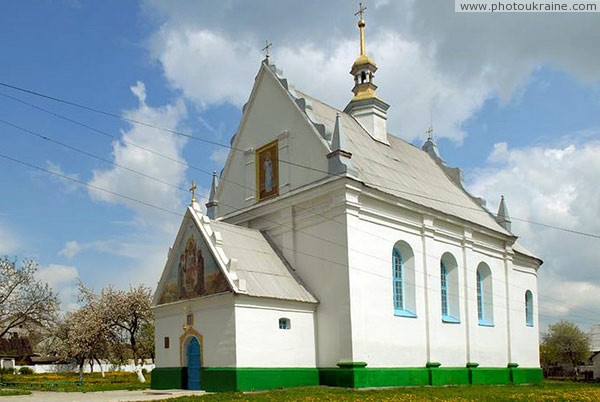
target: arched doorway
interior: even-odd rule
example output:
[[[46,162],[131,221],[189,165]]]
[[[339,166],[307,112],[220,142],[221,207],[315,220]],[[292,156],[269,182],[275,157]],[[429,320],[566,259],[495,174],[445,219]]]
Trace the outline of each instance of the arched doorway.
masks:
[[[200,379],[201,357],[201,353],[200,344],[196,337],[191,337],[187,350],[187,359],[188,365],[187,372],[188,374],[187,389],[192,390],[200,390]]]

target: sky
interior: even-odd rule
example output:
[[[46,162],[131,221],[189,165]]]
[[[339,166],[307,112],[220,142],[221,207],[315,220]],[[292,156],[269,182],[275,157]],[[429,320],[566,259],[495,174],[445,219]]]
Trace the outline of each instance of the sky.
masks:
[[[75,307],[77,278],[97,290],[110,284],[122,288],[144,284],[155,288],[190,196],[187,190],[194,179],[203,198],[207,195],[212,171],[221,169],[261,62],[265,40],[272,42],[271,59],[297,88],[342,110],[351,98],[352,78],[348,72],[358,54],[357,3],[346,1],[148,1],[8,0],[0,4],[0,83],[32,91],[26,92],[0,84],[0,255],[39,262],[39,276],[58,291],[65,310]],[[600,13],[454,13],[454,1],[376,0],[366,2],[366,50],[379,67],[375,78],[379,96],[389,104],[388,131],[420,147],[431,124],[441,155],[449,166],[461,167],[468,191],[487,200],[490,211],[496,212],[500,196],[504,194],[519,242],[545,260],[539,272],[540,327],[565,318],[585,328],[600,322],[600,89]]]

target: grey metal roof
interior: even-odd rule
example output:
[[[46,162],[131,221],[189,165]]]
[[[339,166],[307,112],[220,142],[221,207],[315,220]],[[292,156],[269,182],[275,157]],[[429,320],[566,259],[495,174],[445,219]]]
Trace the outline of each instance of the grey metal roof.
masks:
[[[317,303],[317,299],[309,292],[284,259],[274,248],[260,231],[218,221],[210,221],[209,225],[213,231],[220,232],[222,239],[221,247],[228,259],[237,259],[235,271],[239,279],[246,280],[246,292],[238,292],[254,296],[290,300],[313,303]]]
[[[542,260],[533,253],[519,243],[515,242],[512,247],[514,252],[521,254],[525,256],[529,257],[542,261]]]
[[[356,178],[368,186],[409,201],[476,224],[508,236],[514,236],[497,223],[490,213],[479,205],[461,188],[454,184],[444,172],[427,153],[399,138],[388,133],[389,146],[373,139],[353,117],[299,91],[295,90],[296,95],[306,100],[307,107],[312,111],[306,115],[316,120],[312,122],[324,124],[327,132],[334,132],[336,113],[341,113],[342,127],[347,138],[348,151],[352,153],[350,161],[356,172]]]

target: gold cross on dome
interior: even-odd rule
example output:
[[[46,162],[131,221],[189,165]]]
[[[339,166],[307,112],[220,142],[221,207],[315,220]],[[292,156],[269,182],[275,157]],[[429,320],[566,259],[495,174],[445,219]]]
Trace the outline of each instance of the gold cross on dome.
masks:
[[[362,21],[364,13],[365,12],[367,8],[365,5],[364,7],[362,3],[359,3],[359,9],[355,14],[355,16],[359,16],[359,17]]]
[[[197,189],[197,186],[193,180],[192,183],[192,184],[190,189],[188,190],[192,193],[192,197],[191,202],[192,204],[196,202],[195,193]]]
[[[269,50],[272,45],[272,43],[267,40],[265,40],[265,47],[261,50],[265,53],[265,57],[268,61],[269,55]]]

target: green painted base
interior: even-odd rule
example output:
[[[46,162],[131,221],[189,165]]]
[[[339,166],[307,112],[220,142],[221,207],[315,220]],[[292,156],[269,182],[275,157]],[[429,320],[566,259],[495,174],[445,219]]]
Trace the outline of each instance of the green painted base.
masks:
[[[201,368],[200,377],[201,389],[214,392],[223,391],[246,391],[305,386],[312,386],[319,385],[319,373],[317,368]],[[152,373],[151,389],[187,389],[187,368],[155,368]]]
[[[317,368],[203,368],[201,372],[201,388],[208,391],[245,391],[260,390],[304,386],[310,386],[319,385],[319,374]]]
[[[529,384],[540,383],[544,380],[543,376],[543,372],[541,368],[512,368],[511,371],[511,382],[515,384]]]
[[[164,368],[162,367],[157,367],[152,370],[151,384],[151,388],[160,390],[165,389],[183,389],[187,388],[187,367]]]
[[[345,364],[340,367],[324,368],[201,368],[201,389],[208,391],[246,391],[305,386],[323,385],[341,387],[356,388],[400,386],[427,386],[482,384],[513,384],[539,383],[543,381],[542,369],[536,368],[481,368],[472,366],[461,368],[428,367],[406,368],[368,368],[361,364]],[[186,368],[155,368],[152,373],[152,389],[177,389],[186,388]]]

